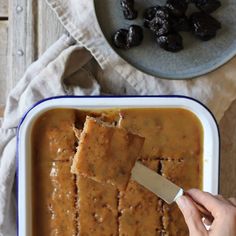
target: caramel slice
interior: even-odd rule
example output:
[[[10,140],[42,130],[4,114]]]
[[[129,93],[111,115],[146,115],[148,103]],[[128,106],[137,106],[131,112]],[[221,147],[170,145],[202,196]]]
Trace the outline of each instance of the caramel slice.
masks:
[[[35,145],[35,151],[39,157],[47,159],[49,161],[68,161],[73,159],[75,152],[75,146],[76,138],[73,131],[73,125],[75,121],[75,112],[72,110],[66,110],[51,110],[42,115],[37,122],[39,123],[35,128],[34,133],[36,137],[37,134],[37,142]]]
[[[127,132],[125,129],[113,127],[99,121],[99,120],[87,116],[83,131],[80,137],[78,149],[73,161],[72,172],[76,174],[80,174],[86,177],[89,177],[96,181],[104,183],[109,183],[114,185],[120,189],[125,189],[130,178],[132,169],[141,151],[144,142],[144,138]]]
[[[142,235],[149,236],[158,235],[162,228],[161,220],[162,214],[162,202],[157,196],[134,181],[130,180],[126,190],[120,193],[119,208],[121,214],[119,218],[119,234],[123,236],[131,236]],[[159,161],[153,161],[143,161],[143,164],[157,172]]]
[[[197,160],[187,159],[183,161],[161,161],[162,165],[162,175],[176,184],[187,190],[191,188],[199,188],[199,179],[202,173],[199,168]],[[174,202],[171,206],[164,203],[163,210],[164,208],[163,224],[164,228],[170,235],[174,235],[183,236],[189,235],[187,226],[184,220],[184,218],[177,205]],[[187,172],[192,174],[190,174],[186,177],[187,176],[183,173]]]
[[[117,189],[113,186],[109,184],[104,184],[104,185],[93,180],[82,176],[78,176],[77,184],[78,190],[78,197],[79,195],[78,206],[79,216],[78,221],[79,231],[79,235],[84,236],[90,235],[97,236],[116,236],[118,231],[118,219],[117,221],[118,213],[117,209],[118,207],[117,199],[118,193]]]
[[[51,235],[75,236],[77,231],[76,218],[76,209],[75,205],[76,200],[75,187],[75,179],[74,175],[70,171],[70,166],[71,166],[69,162],[53,162],[50,175],[51,184],[52,182],[53,191],[50,198],[49,205],[49,209],[51,217],[49,224],[51,229]]]
[[[120,111],[120,119],[119,126],[124,128],[133,133],[141,136],[145,138],[145,142],[139,159],[155,159],[158,157],[170,157],[175,160],[184,157],[194,159],[201,154],[202,150],[201,146],[202,142],[201,137],[202,131],[202,127],[197,117],[192,113],[186,110],[182,109],[125,109]]]

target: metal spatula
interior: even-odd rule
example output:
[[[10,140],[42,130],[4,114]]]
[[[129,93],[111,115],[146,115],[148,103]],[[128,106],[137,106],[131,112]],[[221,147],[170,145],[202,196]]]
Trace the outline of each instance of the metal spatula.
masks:
[[[155,172],[138,162],[136,162],[135,165],[132,170],[132,176],[131,178],[155,194],[167,203],[170,204],[174,202],[181,196],[184,194],[184,190],[180,187],[176,185],[164,177]],[[213,217],[210,212],[209,212],[202,206],[195,202],[196,203],[194,203],[202,215],[202,216],[206,218],[210,221],[212,222],[214,218]]]

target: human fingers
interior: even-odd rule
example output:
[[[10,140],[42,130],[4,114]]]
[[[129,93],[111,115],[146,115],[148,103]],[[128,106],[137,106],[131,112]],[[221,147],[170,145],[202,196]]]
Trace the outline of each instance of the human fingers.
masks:
[[[190,189],[192,190],[188,190],[187,193],[195,202],[201,205],[207,209],[213,216],[218,214],[222,208],[222,203],[226,204],[225,201],[220,200],[221,197],[218,196],[218,198],[209,193],[200,191],[201,190],[195,189]]]
[[[183,215],[187,225],[189,229],[190,235],[199,236],[203,236],[208,235],[207,231],[204,225],[203,224],[201,215],[193,201],[187,196],[181,196],[176,201]]]
[[[229,198],[228,201],[236,207],[236,198]]]

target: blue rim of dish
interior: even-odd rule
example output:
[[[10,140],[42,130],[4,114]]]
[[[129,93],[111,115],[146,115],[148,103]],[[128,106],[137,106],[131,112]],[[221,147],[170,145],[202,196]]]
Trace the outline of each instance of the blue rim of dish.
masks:
[[[219,141],[219,157],[218,178],[219,176],[218,183],[218,194],[220,191],[220,171],[221,161],[220,163],[221,155],[221,139],[219,126],[217,121],[215,117],[209,108],[197,99],[191,97],[180,95],[156,95],[136,96],[129,95],[125,96],[114,96],[108,95],[110,96],[58,96],[46,98],[41,100],[37,102],[27,111],[25,113],[21,119],[19,124],[17,128],[17,141],[16,146],[17,144],[16,151],[16,198],[17,206],[16,213],[17,221],[16,219],[17,225],[17,235],[19,235],[19,217],[18,213],[19,209],[18,210],[19,202],[19,151],[19,138],[20,140],[19,134],[20,128],[29,113],[32,110],[37,106],[47,101],[52,100],[66,98],[64,99],[71,98],[90,98],[88,99],[101,98],[182,98],[186,99],[191,100],[199,104],[207,110],[212,117],[216,125]]]
[[[154,73],[148,72],[143,69],[139,68],[133,64],[134,63],[128,61],[119,54],[113,47],[103,32],[100,22],[98,18],[95,3],[96,0],[93,0],[93,10],[95,14],[96,19],[99,27],[100,32],[112,51],[121,59],[136,69],[147,75],[150,75],[156,77],[160,77],[160,79],[173,80],[186,80],[197,79],[197,78],[206,74],[212,72],[221,67],[233,58],[236,54],[236,48],[229,53],[229,55],[222,60],[220,60],[213,64],[213,66],[198,72],[192,73],[192,75],[187,76],[187,75],[172,77],[167,75],[167,76],[158,75]]]

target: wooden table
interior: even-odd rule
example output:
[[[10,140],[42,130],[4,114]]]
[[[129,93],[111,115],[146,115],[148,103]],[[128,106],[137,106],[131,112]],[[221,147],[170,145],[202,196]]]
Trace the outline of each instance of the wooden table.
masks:
[[[2,107],[5,103],[6,97],[10,90],[19,80],[28,66],[42,54],[56,39],[60,37],[64,30],[49,7],[46,4],[44,0],[15,0],[9,1],[9,22],[8,19],[8,7],[7,0],[0,0],[0,117],[2,114]],[[227,197],[232,196],[236,196],[236,102],[234,102],[223,118],[220,123],[221,139],[221,166],[220,189],[221,194]]]

